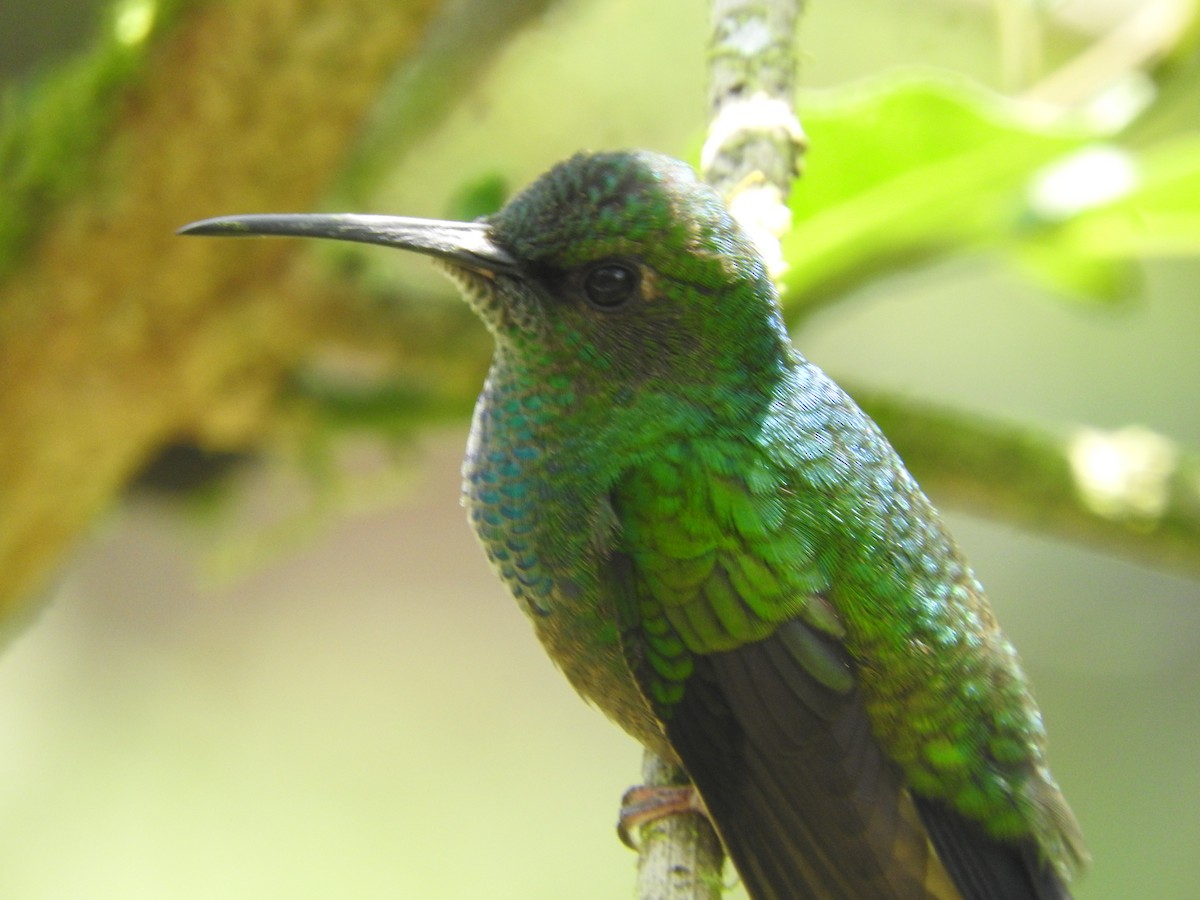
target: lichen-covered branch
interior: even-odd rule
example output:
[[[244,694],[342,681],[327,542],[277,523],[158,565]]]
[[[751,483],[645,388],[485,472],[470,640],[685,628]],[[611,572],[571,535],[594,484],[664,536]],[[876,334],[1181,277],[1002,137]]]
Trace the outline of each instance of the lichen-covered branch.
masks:
[[[758,246],[774,276],[782,273],[785,267],[778,239],[790,228],[791,216],[786,202],[793,180],[798,176],[805,142],[794,104],[797,53],[794,39],[801,5],[800,0],[714,0],[711,7],[712,29],[709,53],[710,75],[710,124],[701,159],[702,175],[725,196],[730,209]]]
[[[1153,567],[1170,569],[1200,578],[1200,454],[1183,450],[1162,436],[1139,427],[1114,431],[1080,428],[1060,435],[867,389],[849,388],[850,392],[887,435],[918,480],[941,503],[1095,547]]]
[[[425,33],[441,6],[436,0],[317,2],[246,0],[236,3],[177,0],[169,24],[114,18],[104,51],[79,63],[70,83],[89,85],[87,106],[65,102],[61,82],[33,89],[25,102],[6,107],[6,133],[39,134],[37,142],[1,141],[0,194],[20,178],[20,215],[38,217],[37,227],[0,233],[15,248],[0,284],[0,573],[0,623],[9,631],[68,550],[144,461],[168,440],[187,439],[212,447],[248,447],[269,427],[280,382],[299,362],[338,338],[363,339],[365,310],[319,271],[295,243],[251,242],[235,247],[175,238],[176,227],[199,217],[242,210],[315,209],[358,137],[362,122],[396,65],[420,52]],[[434,355],[423,339],[457,322],[463,310],[448,303],[445,317],[427,305],[395,331],[414,371]],[[83,116],[97,134],[77,149],[67,118]],[[453,361],[457,371],[479,372],[485,350],[481,342],[469,346],[478,359]],[[445,379],[445,390],[475,390],[460,377]],[[33,162],[18,155],[23,150],[53,157]],[[482,17],[489,2],[474,0]]]
[[[786,203],[793,179],[798,176],[805,139],[794,106],[796,58],[796,29],[801,0],[712,0],[709,58],[710,82],[710,122],[701,162],[702,176],[723,194],[734,216],[756,243],[776,277],[784,268],[779,239],[790,226],[790,212]],[[646,900],[709,900],[720,896],[725,853],[710,823],[691,813],[672,816],[651,828],[644,828],[639,863],[638,896]],[[646,749],[643,764],[644,776],[662,779],[662,784],[677,783],[684,774]],[[687,862],[687,878],[672,871],[679,859]]]
[[[722,892],[722,871],[723,851],[716,834],[706,818],[694,811],[664,817],[642,826],[639,831],[639,858],[636,896],[645,900],[718,900]],[[642,776],[645,786],[666,787],[688,783],[686,776],[681,770],[647,751],[643,758]]]

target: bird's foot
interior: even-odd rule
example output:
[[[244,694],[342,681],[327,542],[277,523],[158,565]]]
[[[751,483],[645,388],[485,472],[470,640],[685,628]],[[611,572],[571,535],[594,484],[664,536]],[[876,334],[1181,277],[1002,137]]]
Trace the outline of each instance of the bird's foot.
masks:
[[[633,836],[637,829],[646,824],[667,817],[684,813],[698,813],[707,817],[708,812],[699,793],[692,784],[673,786],[640,785],[630,788],[622,797],[617,830],[621,841],[629,848],[637,850],[637,843]]]

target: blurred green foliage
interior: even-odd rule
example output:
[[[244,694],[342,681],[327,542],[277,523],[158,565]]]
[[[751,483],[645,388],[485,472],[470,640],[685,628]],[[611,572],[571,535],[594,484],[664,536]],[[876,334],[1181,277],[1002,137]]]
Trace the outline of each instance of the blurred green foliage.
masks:
[[[796,224],[784,239],[784,251],[790,267],[784,282],[792,306],[805,310],[832,301],[867,280],[884,276],[893,267],[910,266],[937,256],[975,250],[1007,240],[1020,220],[1024,189],[1036,169],[1092,137],[1086,129],[1039,126],[1013,102],[965,80],[947,76],[891,74],[868,83],[816,94],[801,104],[801,116],[813,148],[791,202]]]

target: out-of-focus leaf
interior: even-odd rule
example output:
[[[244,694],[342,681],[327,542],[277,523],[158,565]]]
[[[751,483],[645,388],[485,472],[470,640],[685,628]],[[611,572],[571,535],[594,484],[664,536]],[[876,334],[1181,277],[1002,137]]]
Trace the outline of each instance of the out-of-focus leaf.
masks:
[[[1139,268],[1127,258],[1101,257],[1070,246],[1063,238],[1064,227],[1095,210],[1119,200],[1135,190],[1141,177],[1137,158],[1128,151],[1106,142],[1088,145],[1034,173],[1027,187],[1024,213],[1018,221],[1010,248],[1014,260],[1025,272],[1057,292],[1071,297],[1117,301],[1133,295],[1141,283]]]
[[[1048,128],[1034,121],[1014,103],[964,81],[942,77],[893,75],[885,81],[801,98],[802,118],[811,143],[805,174],[790,202],[797,223],[782,245],[790,268],[784,279],[792,312],[806,311],[853,285],[892,269],[927,259],[935,254],[1009,235],[1020,213],[1024,186],[1033,171],[1095,137],[1080,128]]]
[[[1200,133],[1190,133],[1147,149],[1137,160],[1138,182],[1134,188],[1112,202],[1086,211],[1062,223],[1056,236],[1061,245],[1072,252],[1100,257],[1150,257],[1200,254]]]
[[[1150,257],[1200,255],[1200,133],[1190,133],[1148,148],[1137,156],[1126,154],[1129,167],[1129,184],[1108,202],[1087,205],[1067,216],[1043,215],[1016,245],[1017,257],[1028,270],[1055,286],[1098,296],[1121,286],[1121,279],[1129,279],[1137,261]],[[1095,172],[1092,180],[1102,180],[1102,173]],[[1035,201],[1031,211],[1039,212]]]
[[[1135,296],[1142,284],[1141,268],[1127,259],[1105,258],[1070,251],[1053,238],[1039,237],[1018,243],[1014,249],[1013,260],[1023,273],[1059,294],[1070,298],[1105,301],[1116,304]]]
[[[454,220],[469,221],[497,212],[508,199],[510,192],[508,181],[502,173],[493,171],[481,175],[460,186],[448,204],[447,217]]]

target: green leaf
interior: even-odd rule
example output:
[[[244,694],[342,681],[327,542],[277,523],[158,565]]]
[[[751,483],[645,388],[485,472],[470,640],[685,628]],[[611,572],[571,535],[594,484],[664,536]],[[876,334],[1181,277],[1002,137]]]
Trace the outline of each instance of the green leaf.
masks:
[[[886,80],[801,98],[801,117],[811,140],[805,174],[790,200],[796,224],[782,244],[790,268],[783,280],[791,313],[802,313],[859,283],[894,269],[969,246],[979,246],[1011,234],[1022,214],[1025,184],[1035,170],[1095,137],[1081,128],[1050,128],[1036,122],[1015,103],[962,80],[924,75],[891,76]]]
[[[1190,133],[1148,148],[1136,160],[1136,186],[1111,202],[1085,211],[1061,223],[1054,237],[1062,251],[1100,258],[1127,257],[1156,257],[1200,254],[1200,133]]]
[[[1045,203],[1045,178],[1035,180],[1030,196],[1030,220],[1012,249],[1025,270],[1057,287],[1098,297],[1129,289],[1136,280],[1136,263],[1149,258],[1200,254],[1200,133],[1193,132],[1150,146],[1138,155],[1108,147],[1089,147],[1061,163],[1049,174],[1069,174],[1072,167],[1085,171],[1074,180],[1111,194],[1063,211]],[[1125,161],[1119,165],[1091,165],[1106,158]]]

